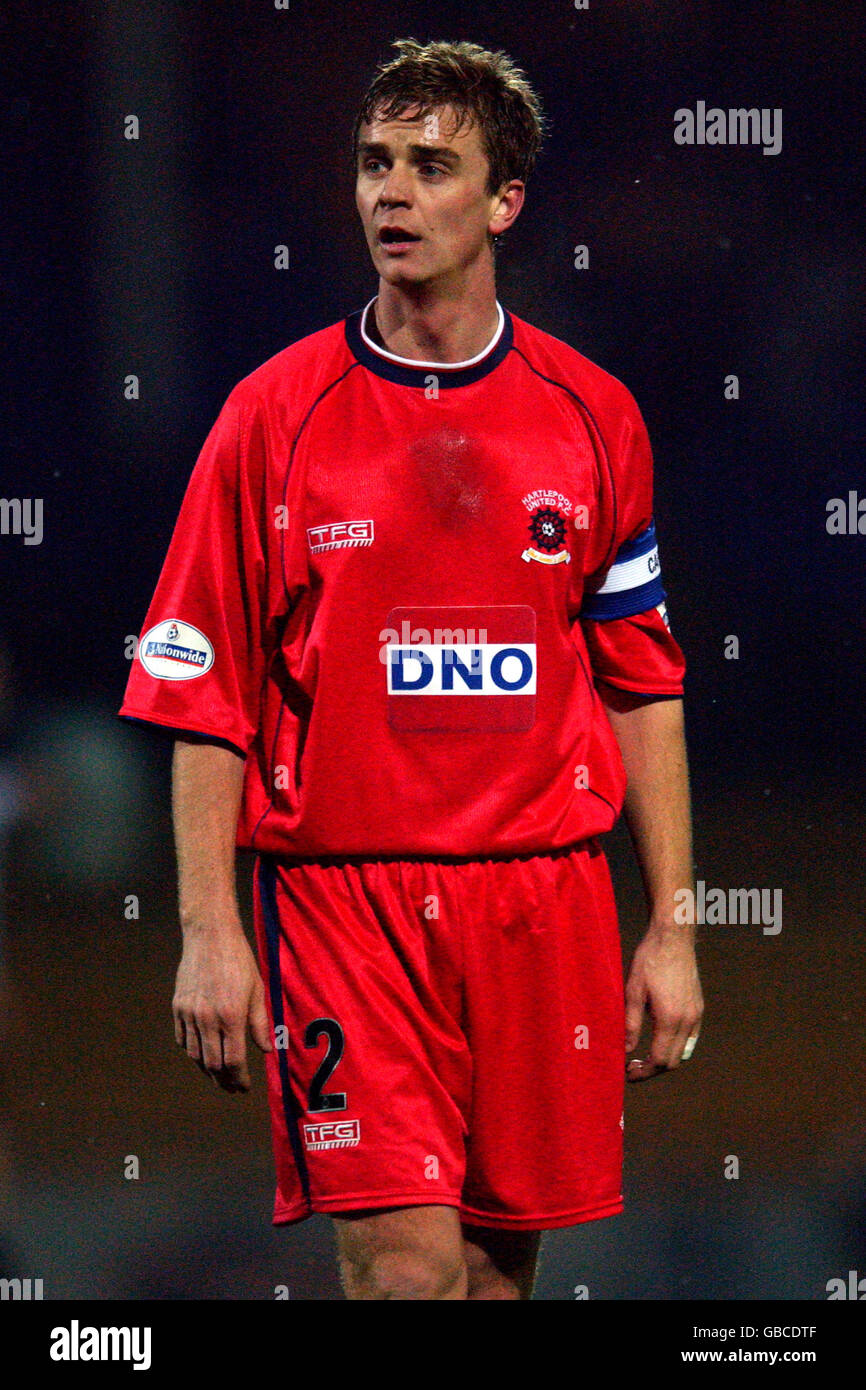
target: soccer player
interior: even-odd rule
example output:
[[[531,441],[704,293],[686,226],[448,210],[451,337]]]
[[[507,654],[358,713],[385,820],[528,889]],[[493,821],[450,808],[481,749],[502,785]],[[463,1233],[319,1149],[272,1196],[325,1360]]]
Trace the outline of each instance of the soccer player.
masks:
[[[354,126],[356,201],[379,289],[363,310],[284,349],[233,388],[199,456],[149,612],[121,713],[174,730],[173,801],[183,945],[173,1004],[177,1043],[225,1090],[247,1090],[246,1029],[265,1053],[277,1178],[275,1224],[328,1212],[335,1224],[342,1284],[349,1299],[529,1299],[541,1233],[620,1212],[625,1054],[636,1049],[645,1009],[653,1019],[649,1058],[627,1064],[632,1081],[674,1069],[694,1045],[703,1008],[691,928],[674,921],[674,892],[691,883],[690,824],[681,696],[684,661],[667,625],[652,514],[652,462],[645,426],[625,386],[563,343],[509,313],[495,298],[494,245],[519,216],[544,125],[535,91],[507,56],[470,44],[402,42],[373,78]],[[623,989],[618,923],[601,837],[615,823],[624,802],[648,896],[649,921]],[[257,963],[243,931],[233,882],[236,844],[255,851]]]

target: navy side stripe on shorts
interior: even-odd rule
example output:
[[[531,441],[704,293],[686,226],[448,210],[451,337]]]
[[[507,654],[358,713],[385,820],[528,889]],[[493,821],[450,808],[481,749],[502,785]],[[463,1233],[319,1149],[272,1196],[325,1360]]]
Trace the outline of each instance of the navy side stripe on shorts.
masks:
[[[276,900],[276,869],[273,860],[266,856],[259,856],[260,896],[266,935],[268,967],[268,982],[274,1030],[284,1026],[284,1016],[279,957],[279,922]],[[280,1047],[277,1051],[282,1100],[288,1135],[301,1182],[304,1198],[310,1208],[309,1173],[299,1127],[300,1111],[290,1083],[287,1047]]]

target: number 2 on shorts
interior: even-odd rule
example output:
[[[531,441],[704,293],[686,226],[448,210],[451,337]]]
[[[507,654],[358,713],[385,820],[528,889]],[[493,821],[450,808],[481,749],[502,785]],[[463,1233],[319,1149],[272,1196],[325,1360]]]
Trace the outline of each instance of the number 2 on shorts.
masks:
[[[308,1113],[314,1113],[347,1110],[347,1095],[343,1092],[323,1093],[322,1088],[338,1065],[344,1050],[344,1035],[340,1024],[331,1018],[318,1018],[309,1023],[304,1034],[305,1048],[312,1049],[317,1047],[322,1034],[327,1037],[328,1045],[324,1056],[310,1084],[308,1099]]]

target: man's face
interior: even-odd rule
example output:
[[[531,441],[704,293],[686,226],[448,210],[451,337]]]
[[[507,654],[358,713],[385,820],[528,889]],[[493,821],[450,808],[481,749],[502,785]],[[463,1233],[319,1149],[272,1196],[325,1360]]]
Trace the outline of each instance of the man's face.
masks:
[[[487,232],[500,198],[487,192],[488,164],[477,125],[466,123],[458,133],[455,114],[450,108],[441,108],[422,118],[415,107],[395,119],[365,123],[359,131],[356,201],[373,261],[379,275],[389,284],[424,284],[458,274],[487,251]]]

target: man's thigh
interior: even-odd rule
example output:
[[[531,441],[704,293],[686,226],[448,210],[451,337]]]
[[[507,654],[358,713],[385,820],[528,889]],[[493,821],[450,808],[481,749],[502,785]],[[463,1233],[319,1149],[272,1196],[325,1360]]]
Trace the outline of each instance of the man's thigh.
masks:
[[[346,1213],[333,1216],[341,1278],[348,1299],[416,1299],[439,1300],[496,1299],[530,1299],[534,1282],[540,1237],[540,1231],[514,1231],[462,1225],[455,1207],[433,1205]]]

